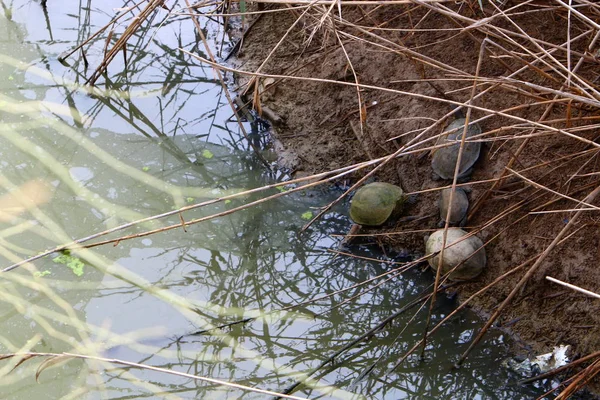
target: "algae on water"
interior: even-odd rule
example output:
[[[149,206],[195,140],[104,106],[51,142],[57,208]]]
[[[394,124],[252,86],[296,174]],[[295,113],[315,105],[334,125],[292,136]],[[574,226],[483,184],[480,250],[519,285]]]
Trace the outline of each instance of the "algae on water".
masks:
[[[310,211],[305,211],[301,216],[301,218],[305,220],[309,220],[312,219],[313,215],[314,214]]]
[[[67,252],[66,252],[53,259],[53,262],[65,265],[72,270],[73,273],[77,276],[82,276],[83,274],[84,262],[80,259],[74,256]]]

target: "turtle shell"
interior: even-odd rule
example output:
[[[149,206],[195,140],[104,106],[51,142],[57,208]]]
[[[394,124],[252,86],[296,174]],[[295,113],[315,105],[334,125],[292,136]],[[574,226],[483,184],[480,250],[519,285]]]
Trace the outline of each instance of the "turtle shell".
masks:
[[[469,203],[466,192],[460,188],[456,188],[452,201],[451,213],[448,220],[449,224],[454,225],[460,224],[464,219],[468,211]],[[445,222],[450,204],[451,187],[441,190],[439,204],[440,216],[441,220]]]
[[[460,148],[460,142],[466,120],[463,118],[455,120],[447,126],[445,132],[449,132],[444,140],[441,141],[442,144],[450,142],[454,142],[455,144],[437,149],[434,153],[432,159],[432,167],[434,172],[443,179],[451,179],[453,178]],[[481,142],[466,142],[462,154],[460,166],[458,173],[458,178],[464,177],[468,173],[479,157],[481,146]],[[470,123],[466,134],[467,138],[481,134],[481,128],[476,123]]]
[[[400,213],[404,202],[404,195],[402,189],[398,186],[392,184],[381,182],[375,182],[364,186],[358,189],[351,201],[350,206],[350,216],[353,221],[359,225],[376,226],[381,225],[391,217]]]
[[[449,278],[454,281],[462,281],[472,279],[479,275],[485,267],[486,263],[486,255],[483,243],[477,236],[471,236],[462,240],[461,239],[468,234],[460,228],[449,228],[447,233],[446,242],[446,247],[443,253],[443,262],[440,263],[440,250],[442,249],[443,229],[436,231],[427,239],[426,246],[426,255],[438,253],[428,260],[430,266],[436,271],[441,263],[442,269],[441,273],[445,274],[457,267],[450,275]]]

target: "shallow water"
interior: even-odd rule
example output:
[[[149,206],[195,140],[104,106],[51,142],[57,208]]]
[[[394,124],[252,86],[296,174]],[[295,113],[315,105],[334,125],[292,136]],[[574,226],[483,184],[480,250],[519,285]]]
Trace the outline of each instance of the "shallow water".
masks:
[[[429,342],[424,362],[415,355],[396,367],[397,361],[422,335],[426,311],[412,308],[347,352],[333,357],[336,352],[424,294],[432,280],[430,273],[416,270],[353,287],[399,266],[390,263],[408,261],[407,254],[384,253],[377,245],[355,247],[356,254],[377,259],[372,261],[335,254],[339,241],[333,234],[346,232],[350,223],[342,213],[331,213],[302,234],[307,215],[339,194],[336,188],[293,194],[232,214],[182,228],[72,253],[85,263],[81,276],[51,255],[2,275],[0,294],[0,353],[22,350],[52,353],[68,352],[128,361],[273,391],[283,391],[320,364],[309,386],[293,394],[301,397],[320,398],[432,399],[531,399],[549,388],[516,385],[516,378],[500,366],[510,344],[501,332],[491,332],[459,371],[450,368],[482,323],[470,312],[461,312]],[[97,88],[115,90],[107,95],[89,96],[73,84],[85,82],[103,55],[106,34],[86,48],[88,69],[78,54],[68,59],[70,66],[60,65],[56,56],[78,44],[109,21],[122,1],[48,3],[47,13],[37,1],[1,1],[0,17],[0,180],[4,193],[32,181],[52,196],[37,209],[1,218],[0,253],[3,268],[45,250],[131,221],[285,179],[283,173],[265,167],[245,141],[210,67],[200,65],[176,48],[203,51],[189,19],[157,12],[143,34],[131,38],[126,71],[119,55]],[[0,399],[265,398],[269,396],[175,375],[95,360],[42,365],[38,383],[35,376],[41,360],[29,360],[15,367],[15,360],[1,361]],[[267,195],[259,193],[180,214],[187,221],[227,210]],[[112,238],[181,223],[178,214],[100,238]],[[434,324],[454,309],[454,304],[443,296],[435,307]],[[223,36],[222,28],[212,21],[206,25],[213,51],[219,50],[215,40]],[[255,319],[198,335],[193,333],[251,318]],[[348,288],[330,297],[307,304],[300,304]],[[114,26],[116,34],[124,31],[125,22]],[[254,132],[257,145],[267,140]],[[280,311],[296,304],[291,312]]]

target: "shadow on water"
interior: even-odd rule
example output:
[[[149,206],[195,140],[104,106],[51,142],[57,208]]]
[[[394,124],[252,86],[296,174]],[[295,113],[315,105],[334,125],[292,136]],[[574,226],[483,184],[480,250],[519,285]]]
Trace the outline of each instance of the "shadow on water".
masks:
[[[423,294],[431,284],[431,275],[416,268],[402,275],[365,282],[392,269],[390,261],[405,262],[407,257],[385,257],[377,246],[360,246],[355,253],[376,259],[371,261],[334,254],[339,242],[333,235],[347,231],[350,223],[341,208],[323,218],[307,232],[299,233],[308,215],[338,195],[336,187],[294,194],[200,224],[97,248],[81,255],[86,264],[81,277],[49,256],[5,275],[0,287],[0,351],[68,352],[95,354],[258,387],[282,391],[316,366],[314,388],[303,387],[297,394],[313,398],[438,399],[531,399],[548,388],[515,385],[516,379],[500,367],[510,342],[500,331],[492,334],[459,371],[450,368],[482,322],[470,312],[462,312],[429,342],[426,361],[412,358],[394,369],[397,360],[422,336],[424,311],[412,308],[353,348],[330,360],[330,356]],[[4,267],[44,250],[137,219],[284,179],[282,172],[266,170],[230,118],[232,113],[210,69],[192,62],[179,48],[204,52],[189,19],[158,12],[128,44],[129,63],[111,65],[100,86],[112,92],[110,96],[90,97],[67,82],[84,83],[91,72],[80,55],[69,58],[70,67],[61,66],[56,57],[84,40],[111,19],[113,8],[123,7],[123,2],[66,2],[60,7],[28,1],[1,2],[0,32],[0,154],[3,191],[37,178],[53,186],[52,201],[4,225],[0,235],[0,254]],[[10,364],[1,365],[3,398],[15,399],[50,398],[265,398],[260,395],[153,371],[122,368],[100,362],[69,361],[42,372],[38,385],[34,374],[40,362],[29,360],[13,370]],[[191,211],[181,216],[187,220],[223,211],[265,195],[257,194]],[[101,60],[106,35],[101,35],[85,52],[91,67]],[[159,294],[168,293],[197,305],[193,319]],[[180,222],[178,215],[127,230],[128,234]],[[453,310],[452,300],[441,297],[436,305],[434,323]],[[210,21],[205,27],[212,40],[222,37],[222,27]],[[226,328],[199,333],[209,327],[233,323]],[[139,282],[148,282],[157,291],[148,291]],[[125,23],[114,25],[116,34],[124,29]],[[134,275],[123,280],[123,271]]]

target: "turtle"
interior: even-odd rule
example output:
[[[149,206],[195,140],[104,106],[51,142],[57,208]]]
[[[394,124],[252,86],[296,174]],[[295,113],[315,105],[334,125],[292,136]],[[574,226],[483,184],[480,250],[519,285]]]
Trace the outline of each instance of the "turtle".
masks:
[[[398,216],[401,212],[406,199],[404,192],[400,187],[389,183],[381,182],[373,182],[358,189],[351,201],[349,214],[352,220],[358,225],[373,226],[379,226],[383,224],[391,218]]]
[[[466,190],[461,188],[456,188],[452,200],[452,204],[448,221],[449,225],[453,225],[464,226],[466,222],[467,214],[469,203]],[[439,208],[441,221],[440,221],[439,226],[441,227],[445,225],[447,214],[450,207],[450,197],[452,190],[451,188],[446,188],[441,191],[438,204]]]
[[[466,120],[465,118],[458,118],[448,125],[444,132],[448,132],[445,139],[441,140],[442,144],[450,142],[455,142],[455,144],[437,149],[433,154],[431,165],[434,172],[433,179],[453,179],[459,151],[460,147],[460,140],[461,140]],[[458,173],[458,178],[461,179],[469,176],[475,163],[480,156],[481,142],[466,142],[462,154],[460,166]],[[481,134],[481,129],[477,123],[469,123],[468,129],[466,134],[467,138]]]
[[[447,229],[446,246],[443,253],[442,274],[446,274],[453,270],[449,275],[449,279],[453,281],[463,281],[472,279],[476,277],[485,269],[486,263],[486,255],[483,243],[478,237],[473,235],[466,237],[469,234],[460,228],[452,227]],[[435,232],[426,239],[426,255],[435,255],[430,257],[428,261],[433,270],[437,271],[442,243],[443,239],[444,229],[440,229]]]

